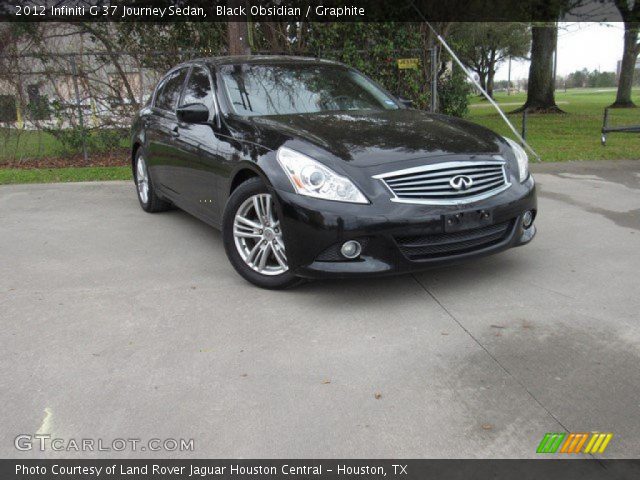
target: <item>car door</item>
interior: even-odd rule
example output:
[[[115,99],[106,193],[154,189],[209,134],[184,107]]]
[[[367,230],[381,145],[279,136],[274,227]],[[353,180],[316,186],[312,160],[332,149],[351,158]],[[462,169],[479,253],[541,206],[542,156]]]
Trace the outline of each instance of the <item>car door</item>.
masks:
[[[204,104],[209,110],[210,114],[208,124],[178,123],[178,135],[176,142],[180,145],[183,171],[180,175],[188,188],[184,188],[183,195],[193,206],[195,214],[214,224],[219,224],[222,211],[217,194],[219,190],[221,177],[221,161],[219,149],[219,141],[216,135],[216,124],[218,111],[215,99],[212,77],[208,68],[204,65],[196,64],[192,69],[185,85],[179,105]]]
[[[153,112],[146,126],[147,134],[147,161],[152,181],[176,202],[181,203],[182,181],[180,177],[180,167],[182,162],[180,146],[177,141],[179,134],[178,122],[175,113],[190,66],[178,68],[170,72],[160,83],[155,94],[152,108]]]

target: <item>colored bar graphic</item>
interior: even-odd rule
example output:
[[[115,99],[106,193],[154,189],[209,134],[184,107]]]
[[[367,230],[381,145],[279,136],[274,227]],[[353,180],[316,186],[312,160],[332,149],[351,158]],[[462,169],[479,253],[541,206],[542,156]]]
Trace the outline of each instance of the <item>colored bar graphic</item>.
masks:
[[[564,439],[566,434],[564,433],[559,433],[561,434],[557,434],[557,438],[555,440],[553,444],[550,448],[548,453],[554,453],[557,451],[561,444],[563,439]]]
[[[586,448],[585,449],[585,453],[590,453],[593,446],[597,439],[597,435],[593,435],[588,443]]]
[[[613,435],[612,433],[594,433],[586,448],[585,449],[584,453],[603,453],[608,445]]]
[[[537,453],[555,453],[560,445],[566,434],[564,433],[547,433],[543,438],[538,447]]]
[[[568,451],[568,453],[577,453],[576,450],[577,445],[581,439],[581,436],[578,434],[574,434],[573,433],[574,437],[573,441]]]
[[[613,433],[607,433],[607,435],[602,443],[602,445],[600,445],[600,451],[599,449],[598,453],[604,453],[604,452],[609,444],[609,443],[613,437]]]
[[[540,443],[536,451],[536,453],[544,453],[545,447],[549,439],[552,434],[550,433],[546,433]]]
[[[582,452],[587,454],[604,453],[613,436],[613,433],[591,433],[581,432],[579,433],[546,433],[540,443],[536,451],[538,453],[551,453],[576,454]],[[583,451],[583,445],[587,444]]]
[[[560,451],[560,453],[568,453],[576,434],[572,433],[570,433],[567,437]]]
[[[588,433],[570,433],[567,438],[562,447],[559,453],[579,453],[583,445],[586,441],[589,435]]]
[[[604,453],[605,450],[613,436],[613,434],[612,433],[608,433],[605,438],[601,445],[599,450],[598,453]]]
[[[583,434],[578,434],[582,437],[579,441],[573,453],[579,453],[587,439],[588,439],[589,435],[588,433],[581,433]]]

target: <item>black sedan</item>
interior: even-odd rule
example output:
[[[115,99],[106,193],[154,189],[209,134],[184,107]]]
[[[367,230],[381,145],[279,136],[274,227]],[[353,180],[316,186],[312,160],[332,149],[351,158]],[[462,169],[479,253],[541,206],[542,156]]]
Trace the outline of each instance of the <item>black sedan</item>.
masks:
[[[529,173],[527,155],[517,143],[480,126],[455,118],[412,109],[357,71],[337,62],[295,57],[226,57],[194,60],[175,67],[159,82],[151,99],[135,119],[132,129],[132,166],[140,204],[146,212],[159,212],[174,205],[222,230],[225,250],[232,265],[245,279],[264,288],[284,288],[306,278],[339,277],[407,272],[484,255],[528,243],[535,235],[536,198],[534,180]]]

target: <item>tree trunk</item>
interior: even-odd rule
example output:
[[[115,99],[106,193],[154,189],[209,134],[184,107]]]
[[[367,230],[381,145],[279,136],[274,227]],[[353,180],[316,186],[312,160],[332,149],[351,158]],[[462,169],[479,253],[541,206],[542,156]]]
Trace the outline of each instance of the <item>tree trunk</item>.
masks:
[[[271,21],[267,21],[262,23],[264,30],[265,37],[268,45],[267,47],[268,51],[280,53],[283,49],[281,47],[277,29],[276,22]]]
[[[485,90],[487,89],[487,77],[485,72],[475,72],[478,73],[478,78],[480,86]]]
[[[636,58],[639,52],[638,35],[640,24],[633,22],[625,21],[624,48],[619,76],[616,100],[610,107],[617,108],[631,108],[636,107],[631,98],[632,89]]]
[[[248,26],[246,18],[244,22],[227,22],[227,29],[228,51],[228,55],[249,55],[251,51],[249,44],[249,37]],[[245,6],[246,2],[245,0],[228,0],[227,5],[232,8],[239,8]]]
[[[514,112],[520,112],[526,109],[528,112],[547,113],[563,113],[555,103],[555,88],[553,74],[553,58],[557,40],[557,25],[552,23],[544,25],[532,25],[532,38],[531,59],[528,82],[527,99],[524,105]]]
[[[490,68],[488,73],[486,90],[488,94],[492,99],[493,97],[494,85],[495,69],[494,68]]]
[[[490,52],[487,64],[487,83],[486,90],[489,97],[493,99],[494,82],[496,63],[496,50],[492,48]]]

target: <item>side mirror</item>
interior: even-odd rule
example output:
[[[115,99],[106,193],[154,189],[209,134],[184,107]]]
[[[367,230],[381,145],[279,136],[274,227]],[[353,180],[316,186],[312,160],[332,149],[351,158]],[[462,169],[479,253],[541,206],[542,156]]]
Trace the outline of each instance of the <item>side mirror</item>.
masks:
[[[207,123],[209,119],[209,110],[204,104],[198,103],[179,106],[176,112],[177,119],[185,123],[200,124]]]
[[[401,97],[398,97],[399,102],[404,106],[407,108],[413,108],[414,106],[414,104],[413,100]]]

